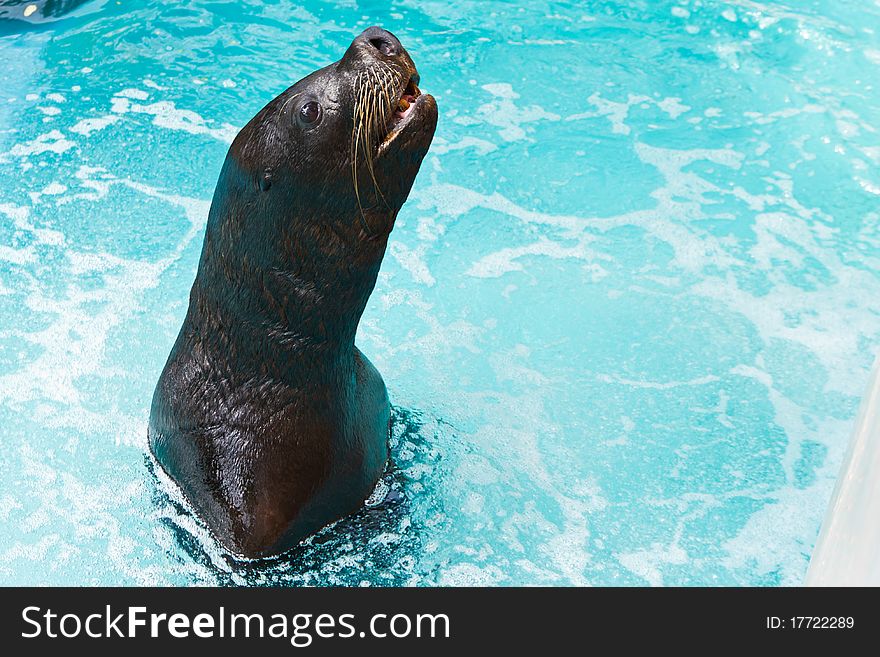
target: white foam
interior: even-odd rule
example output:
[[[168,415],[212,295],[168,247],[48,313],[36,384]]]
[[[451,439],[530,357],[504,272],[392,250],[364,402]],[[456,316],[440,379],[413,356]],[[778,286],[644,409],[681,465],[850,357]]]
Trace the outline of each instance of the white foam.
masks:
[[[628,379],[614,375],[599,374],[596,378],[602,382],[619,384],[634,388],[655,389],[669,389],[681,387],[699,386],[719,382],[720,378],[714,375],[708,375],[684,381],[671,381],[659,382],[655,381],[633,380]]]
[[[578,113],[566,117],[567,121],[604,116],[611,122],[612,132],[619,134],[628,135],[631,130],[626,124],[626,119],[631,107],[636,104],[653,101],[649,96],[629,94],[626,102],[616,102],[604,98],[597,92],[588,97],[587,101],[597,109],[593,112]]]
[[[76,123],[69,131],[86,136],[90,136],[94,132],[101,130],[119,121],[120,117],[116,115],[107,115],[102,117],[83,119]]]
[[[4,245],[0,245],[0,259],[7,262],[18,265],[23,265],[36,262],[37,258],[36,253],[32,246],[28,246],[20,249],[18,249]]]
[[[74,147],[75,143],[65,138],[63,133],[58,130],[54,130],[40,135],[36,138],[30,141],[14,145],[9,152],[12,156],[23,157],[49,152],[60,154]]]
[[[15,227],[20,231],[26,232],[31,234],[33,241],[32,245],[37,244],[56,246],[60,245],[64,243],[64,237],[61,232],[46,228],[39,228],[29,221],[29,208],[25,206],[17,206],[10,204],[0,204],[0,212],[12,219]]]
[[[689,111],[691,107],[682,103],[680,98],[676,97],[670,97],[656,103],[657,107],[668,114],[671,119],[675,119],[679,116]]]
[[[524,271],[524,265],[518,260],[527,256],[540,255],[558,259],[572,258],[579,259],[589,259],[594,253],[583,243],[568,247],[541,236],[538,241],[524,246],[501,249],[485,256],[472,264],[465,274],[479,278],[496,278],[513,271]],[[594,282],[601,278],[601,268],[598,269],[598,278],[594,277]]]
[[[205,134],[226,143],[231,143],[238,131],[235,127],[229,124],[222,124],[219,128],[211,127],[209,122],[194,111],[177,108],[173,101],[164,100],[146,105],[131,102],[131,99],[146,99],[145,92],[134,93],[138,90],[125,90],[113,98],[111,102],[111,112],[121,115],[131,113],[152,115],[153,119],[153,124],[159,127],[172,130],[178,130],[193,134]]]
[[[425,260],[425,255],[427,247],[423,245],[413,249],[411,249],[401,242],[392,240],[389,244],[389,252],[402,268],[410,274],[416,283],[430,287],[435,284],[435,280],[431,273]]]
[[[63,185],[56,182],[52,182],[43,189],[41,193],[48,195],[57,195],[62,194],[67,191],[67,187]]]
[[[441,155],[452,151],[472,149],[476,151],[477,155],[482,156],[497,150],[497,146],[491,142],[481,138],[471,136],[467,136],[453,143],[450,142],[441,136],[436,136],[431,145],[431,153],[434,155]]]
[[[514,102],[520,97],[509,83],[489,83],[481,87],[495,97],[493,100],[479,106],[473,115],[466,117],[471,124],[486,123],[496,127],[499,135],[504,141],[515,141],[527,138],[530,128],[529,124],[541,121],[558,121],[560,116],[547,111],[539,105],[519,106]]]
[[[658,587],[664,584],[661,567],[669,564],[680,565],[687,563],[688,555],[679,545],[675,544],[664,546],[659,543],[653,543],[650,549],[642,549],[620,554],[617,558],[621,565],[634,574],[643,579],[651,586]]]
[[[148,99],[150,94],[142,90],[134,88],[129,88],[118,91],[115,95],[119,97],[132,99],[139,100],[144,100]]]

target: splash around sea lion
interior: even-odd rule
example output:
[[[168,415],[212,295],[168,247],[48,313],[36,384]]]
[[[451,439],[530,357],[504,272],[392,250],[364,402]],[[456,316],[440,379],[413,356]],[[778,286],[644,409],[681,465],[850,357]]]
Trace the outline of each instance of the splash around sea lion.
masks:
[[[381,375],[354,344],[357,326],[375,282],[391,231],[433,137],[438,116],[435,98],[418,90],[419,76],[407,51],[392,33],[372,26],[355,39],[339,61],[309,75],[272,100],[237,134],[223,165],[210,209],[204,244],[185,319],[154,392],[148,433],[150,450],[224,547],[247,558],[282,553],[316,530],[358,509],[381,475],[388,456],[389,400]]]

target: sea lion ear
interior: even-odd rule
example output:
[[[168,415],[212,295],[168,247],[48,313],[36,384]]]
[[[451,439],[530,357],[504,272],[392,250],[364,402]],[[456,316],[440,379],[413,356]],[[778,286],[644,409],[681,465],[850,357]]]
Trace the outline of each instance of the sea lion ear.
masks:
[[[259,177],[258,184],[261,191],[265,192],[269,190],[271,186],[272,182],[272,172],[271,168],[265,168]]]

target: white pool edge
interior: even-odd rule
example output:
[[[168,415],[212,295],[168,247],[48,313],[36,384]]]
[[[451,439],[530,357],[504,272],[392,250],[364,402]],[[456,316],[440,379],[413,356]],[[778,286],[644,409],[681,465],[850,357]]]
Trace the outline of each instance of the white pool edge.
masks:
[[[818,539],[812,554],[805,581],[806,586],[880,586],[880,356],[874,364],[866,393],[861,403],[855,425],[820,532]]]

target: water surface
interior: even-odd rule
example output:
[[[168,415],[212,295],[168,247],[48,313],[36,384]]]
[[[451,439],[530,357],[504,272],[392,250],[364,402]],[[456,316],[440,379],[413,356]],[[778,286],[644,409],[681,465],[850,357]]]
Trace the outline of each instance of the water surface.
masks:
[[[792,585],[803,578],[880,335],[879,6],[862,2],[528,2],[226,2],[91,2],[52,24],[0,29],[0,580],[7,584],[651,584]],[[442,112],[437,135],[394,232],[357,341],[383,374],[395,407],[393,462],[374,504],[270,565],[239,564],[224,555],[147,462],[146,430],[151,392],[183,318],[216,177],[235,131],[272,97],[307,73],[339,58],[355,34],[375,23],[394,31],[409,49]]]

